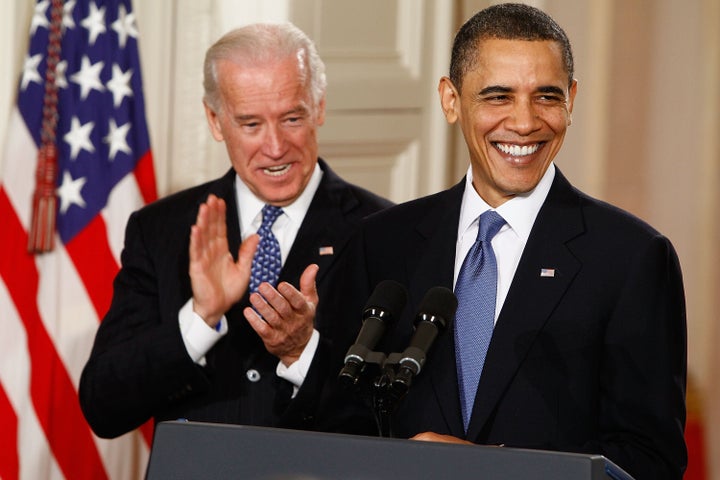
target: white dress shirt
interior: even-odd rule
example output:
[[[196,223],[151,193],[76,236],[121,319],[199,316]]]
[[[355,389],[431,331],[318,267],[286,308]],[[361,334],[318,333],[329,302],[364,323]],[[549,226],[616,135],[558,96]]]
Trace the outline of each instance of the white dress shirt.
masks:
[[[508,292],[521,256],[538,213],[547,196],[555,175],[555,167],[552,162],[538,184],[530,193],[516,195],[494,210],[507,221],[491,241],[496,258],[498,274],[495,316],[496,321]],[[457,239],[453,285],[455,285],[465,257],[476,240],[478,232],[478,220],[480,215],[491,208],[478,194],[472,184],[472,168],[469,167],[466,177],[466,185],[462,200]]]
[[[228,330],[225,315],[221,319],[218,329],[208,326],[203,319],[192,310],[192,297],[181,309],[178,316],[183,341],[190,357],[198,364],[205,365],[205,355]],[[301,195],[290,205],[283,207],[283,212],[271,226],[280,246],[283,266],[322,178],[323,173],[317,163],[310,180]],[[262,221],[262,209],[265,203],[256,197],[237,175],[235,185],[240,230],[243,241],[258,230]],[[291,382],[294,387],[293,397],[297,393],[305,378],[319,341],[319,333],[314,329],[311,338],[298,360],[288,367],[279,362],[276,371],[277,375]]]

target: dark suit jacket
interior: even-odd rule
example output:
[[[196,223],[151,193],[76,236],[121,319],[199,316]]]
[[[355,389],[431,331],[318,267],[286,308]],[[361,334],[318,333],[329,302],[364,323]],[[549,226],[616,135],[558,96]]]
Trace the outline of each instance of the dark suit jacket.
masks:
[[[393,428],[396,435],[405,438],[426,430],[469,439],[476,443],[603,454],[640,479],[680,478],[687,461],[682,429],[685,421],[686,333],[684,295],[678,258],[669,241],[642,221],[614,207],[585,196],[573,188],[558,170],[552,188],[536,219],[496,325],[482,375],[467,436],[462,427],[452,327],[438,338],[429,354],[426,365],[395,412]],[[343,288],[347,296],[339,301],[357,313],[377,283],[390,278],[408,286],[410,300],[399,323],[388,331],[379,351],[402,352],[411,337],[413,317],[425,292],[434,285],[452,288],[455,248],[464,181],[449,190],[388,209],[368,218],[348,252],[355,259],[350,271],[358,273]],[[554,269],[554,277],[540,276],[541,269]]]
[[[232,169],[222,178],[178,193],[147,206],[131,216],[127,226],[121,269],[115,280],[112,304],[98,331],[90,358],[83,371],[79,392],[81,407],[91,427],[100,437],[113,437],[133,429],[153,417],[157,421],[181,418],[200,421],[343,431],[337,424],[345,422],[324,405],[328,380],[336,376],[340,366],[333,348],[346,349],[350,333],[333,329],[334,322],[322,320],[323,301],[328,286],[339,273],[336,259],[345,247],[350,234],[364,216],[391,205],[388,201],[342,180],[320,159],[324,175],[281,272],[280,279],[297,286],[302,271],[312,262],[320,266],[317,281],[320,300],[316,325],[321,334],[320,343],[307,377],[297,396],[291,401],[292,385],[275,374],[278,359],[267,352],[263,344],[242,315],[243,308],[249,304],[247,296],[226,313],[230,331],[206,355],[207,367],[196,365],[187,354],[179,329],[178,311],[192,296],[188,267],[189,228],[194,224],[199,205],[211,193],[226,201],[229,249],[235,258],[241,241],[234,185],[236,174]],[[320,255],[319,248],[333,246],[334,254]]]

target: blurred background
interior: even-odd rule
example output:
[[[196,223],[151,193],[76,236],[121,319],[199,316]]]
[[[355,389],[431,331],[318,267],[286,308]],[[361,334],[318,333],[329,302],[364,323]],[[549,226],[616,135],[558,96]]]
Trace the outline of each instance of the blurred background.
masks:
[[[720,327],[716,314],[720,309],[720,217],[717,212],[720,202],[720,0],[547,0],[527,2],[550,13],[565,29],[573,44],[579,86],[572,123],[556,164],[579,189],[635,213],[669,237],[677,249],[684,273],[688,316],[689,420],[687,432],[692,464],[685,478],[720,479],[720,387],[718,382]],[[447,126],[440,110],[436,90],[439,77],[446,73],[453,33],[474,12],[496,2],[474,0],[134,0],[133,5],[143,77],[146,113],[159,196],[220,176],[229,166],[223,145],[213,142],[206,125],[202,105],[202,62],[206,48],[230,28],[257,21],[292,21],[314,38],[328,69],[327,121],[320,131],[321,155],[344,177],[399,202],[441,190],[459,181],[467,167],[467,153],[459,132]],[[28,49],[28,33],[37,8],[33,0],[13,0],[0,3],[0,139],[7,140],[9,120]],[[143,472],[147,446],[133,449],[138,472]],[[10,162],[21,159],[0,158],[0,181]],[[92,331],[79,356],[89,353]]]

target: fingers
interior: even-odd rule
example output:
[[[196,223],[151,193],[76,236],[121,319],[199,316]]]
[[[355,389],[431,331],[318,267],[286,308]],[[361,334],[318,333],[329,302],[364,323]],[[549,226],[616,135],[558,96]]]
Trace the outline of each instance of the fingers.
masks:
[[[206,201],[200,205],[196,219],[196,223],[191,227],[191,238],[190,253],[191,259],[198,260],[204,254],[212,253],[213,249],[217,247],[221,248],[227,243],[226,232],[226,224],[225,220],[226,212],[226,205],[224,200],[220,199],[213,195],[209,195]]]
[[[260,285],[256,294],[251,295],[250,300],[252,304],[265,321],[272,326],[280,327],[279,323],[283,322],[288,323],[292,321],[297,321],[297,317],[308,313],[312,307],[306,303],[301,293],[299,292],[287,282],[282,282],[277,289],[273,288],[270,284],[264,283]]]
[[[449,435],[434,433],[436,432],[422,432],[410,438],[410,440],[420,441],[437,442],[445,443],[464,444],[472,444],[472,442]]]
[[[272,329],[254,309],[247,306],[243,311],[244,316],[253,329],[263,339],[267,337],[272,333]]]
[[[239,249],[243,256],[235,263],[228,247],[226,219],[226,203],[214,195],[209,195],[206,201],[199,206],[195,224],[191,228],[189,254],[190,258],[189,271],[193,296],[193,309],[212,326],[217,319],[245,294],[249,281],[252,257],[259,241],[255,238],[250,239]]]
[[[226,231],[227,227],[226,222],[226,205],[223,199],[221,199],[211,194],[208,198],[207,202],[209,211],[209,221],[211,225],[210,234],[211,232],[212,237],[226,239],[227,235]]]
[[[266,320],[272,324],[274,319],[289,318],[294,315],[309,316],[313,317],[318,300],[317,290],[315,281],[319,267],[312,263],[304,271],[300,279],[300,292],[288,282],[281,282],[276,289],[267,283],[260,284],[258,290],[259,295],[254,302],[251,296],[251,303]]]
[[[226,206],[225,201],[211,194],[204,203],[200,205],[196,219],[196,223],[203,231],[207,232],[209,237],[222,236],[226,235],[226,226],[225,222]]]
[[[249,279],[249,277],[252,265],[252,261],[260,241],[260,237],[256,234],[252,234],[242,242],[239,248],[237,265],[241,272],[246,273]]]
[[[285,365],[289,365],[298,358],[304,349],[312,334],[317,300],[315,281],[318,269],[317,265],[311,265],[304,271],[300,281],[302,292],[286,282],[281,282],[276,289],[267,283],[261,284],[257,292],[250,295],[250,301],[254,308],[248,308],[244,310],[244,315],[251,326],[259,335],[268,351],[279,358]]]

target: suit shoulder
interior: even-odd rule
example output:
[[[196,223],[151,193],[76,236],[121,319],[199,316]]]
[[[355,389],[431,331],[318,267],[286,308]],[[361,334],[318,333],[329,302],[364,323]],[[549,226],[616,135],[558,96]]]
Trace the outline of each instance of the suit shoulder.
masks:
[[[627,250],[658,241],[669,245],[669,248],[674,249],[669,238],[646,221],[626,210],[610,203],[589,196],[581,193],[581,203],[586,232],[593,238],[597,239],[601,238],[610,243],[618,243],[624,245]]]
[[[178,191],[157,200],[141,208],[137,213],[140,217],[176,216],[180,213],[187,213],[196,211],[200,203],[206,199],[209,194],[213,193],[220,197],[218,187],[224,179],[216,179],[205,183]]]
[[[398,204],[369,216],[366,223],[387,223],[391,224],[398,223],[413,223],[427,216],[429,212],[438,209],[447,209],[453,207],[450,197],[450,190],[446,190],[441,192],[425,196]],[[458,203],[455,207],[459,207]]]
[[[590,222],[600,222],[624,231],[630,231],[651,236],[661,235],[654,227],[644,220],[632,213],[622,208],[602,200],[597,199],[580,192],[581,204],[585,213],[585,218]]]
[[[387,208],[393,205],[391,201],[358,185],[349,182],[342,178],[330,168],[324,160],[320,159],[318,160],[323,173],[323,178],[320,184],[319,190],[316,194],[316,200],[319,204],[330,205],[338,205],[344,212],[352,217],[361,218],[373,213]]]
[[[391,201],[360,186],[346,182],[349,188],[358,200],[360,205],[360,208],[368,214],[389,208],[395,204]]]

